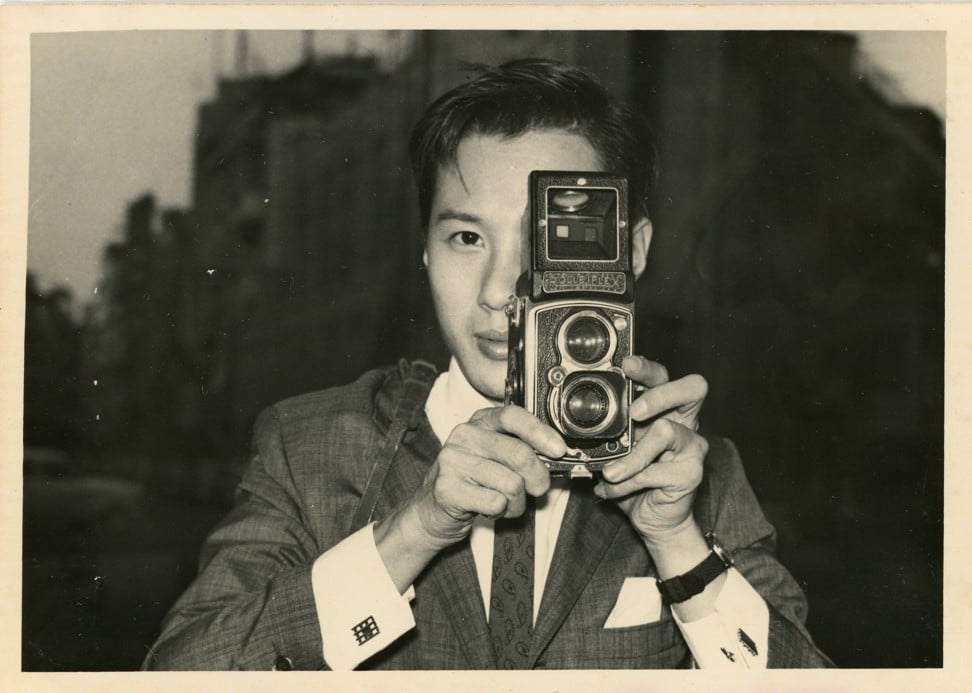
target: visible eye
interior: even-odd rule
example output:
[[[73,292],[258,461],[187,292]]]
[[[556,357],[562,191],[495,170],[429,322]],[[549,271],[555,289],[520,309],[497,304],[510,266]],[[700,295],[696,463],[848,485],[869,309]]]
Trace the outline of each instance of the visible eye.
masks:
[[[481,246],[483,241],[480,235],[474,232],[468,231],[460,231],[452,235],[452,242],[460,246],[469,247]]]

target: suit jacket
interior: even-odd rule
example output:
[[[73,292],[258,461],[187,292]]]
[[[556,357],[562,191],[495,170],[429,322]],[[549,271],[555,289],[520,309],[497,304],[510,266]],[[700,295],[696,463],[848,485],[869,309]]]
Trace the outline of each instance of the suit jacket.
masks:
[[[352,533],[352,520],[393,417],[407,364],[370,372],[352,384],[286,400],[261,413],[255,427],[252,458],[240,484],[235,507],[204,543],[198,578],[172,608],[143,667],[166,669],[271,669],[279,660],[301,669],[326,668],[310,577],[313,560]],[[534,668],[671,668],[690,666],[691,656],[667,608],[658,622],[623,628],[603,629],[625,577],[655,575],[652,559],[623,513],[612,502],[599,502],[586,484],[572,489],[536,622],[530,661]],[[736,566],[768,603],[770,611],[768,664],[779,667],[823,666],[830,661],[816,649],[804,627],[807,603],[798,585],[773,556],[775,533],[759,508],[734,447],[725,438],[709,437],[710,449],[694,509],[699,526],[714,529],[725,546],[735,550]],[[412,606],[417,626],[361,666],[376,669],[495,669],[481,592],[468,541],[442,552],[417,578]],[[424,414],[413,419],[382,482],[374,517],[383,517],[407,498],[421,483],[440,446]]]

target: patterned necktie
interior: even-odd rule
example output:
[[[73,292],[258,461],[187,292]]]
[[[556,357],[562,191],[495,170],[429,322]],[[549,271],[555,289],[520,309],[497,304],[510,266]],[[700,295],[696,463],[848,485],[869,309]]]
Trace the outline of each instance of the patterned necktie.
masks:
[[[521,669],[526,668],[530,647],[533,624],[534,558],[535,512],[533,498],[528,497],[527,510],[519,518],[501,518],[495,522],[495,533],[489,619],[490,633],[499,669]]]

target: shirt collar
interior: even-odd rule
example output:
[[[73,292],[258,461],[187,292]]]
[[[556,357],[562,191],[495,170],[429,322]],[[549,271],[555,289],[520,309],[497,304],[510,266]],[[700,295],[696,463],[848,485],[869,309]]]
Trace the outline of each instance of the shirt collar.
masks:
[[[427,399],[425,410],[432,428],[440,443],[444,443],[456,426],[469,420],[473,413],[481,409],[495,406],[492,402],[476,390],[468,381],[454,357],[450,361],[449,369],[437,377]]]

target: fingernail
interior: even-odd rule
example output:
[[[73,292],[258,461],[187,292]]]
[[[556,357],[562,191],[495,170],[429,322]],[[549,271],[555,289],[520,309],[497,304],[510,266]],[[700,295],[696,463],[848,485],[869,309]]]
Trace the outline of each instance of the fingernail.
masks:
[[[634,356],[629,355],[624,358],[622,363],[622,367],[632,369],[636,368],[638,365],[638,359]]]

